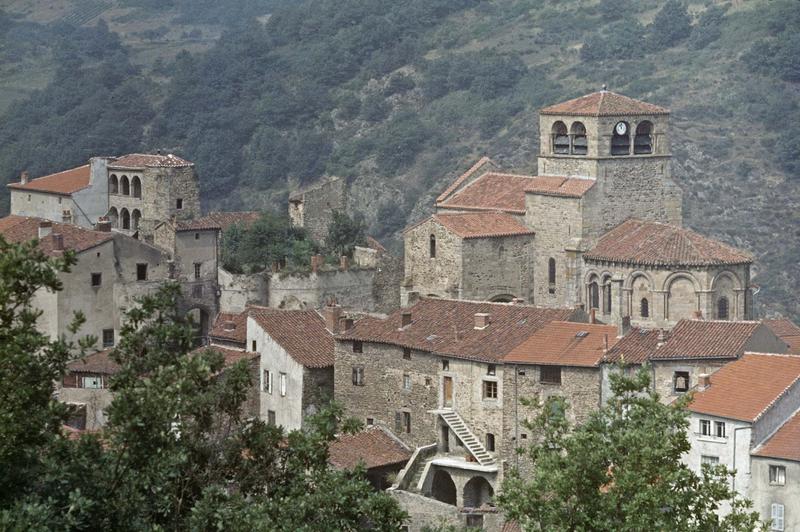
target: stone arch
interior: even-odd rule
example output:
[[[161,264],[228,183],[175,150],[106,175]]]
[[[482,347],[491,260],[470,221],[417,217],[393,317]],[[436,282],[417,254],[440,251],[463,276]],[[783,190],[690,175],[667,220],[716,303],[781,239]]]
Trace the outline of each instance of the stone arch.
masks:
[[[586,155],[588,151],[588,145],[585,125],[581,121],[572,122],[570,129],[571,153],[577,155]]]
[[[640,318],[649,318],[653,317],[654,303],[652,290],[654,286],[651,276],[644,272],[635,272],[626,280],[628,283],[627,289],[630,290],[631,298],[631,306],[636,308],[636,314],[633,313],[633,308],[631,314]]]
[[[551,128],[551,134],[552,152],[556,154],[570,154],[570,138],[568,134],[567,127],[565,123],[561,121],[556,121]]]
[[[630,155],[630,127],[628,123],[623,121],[621,121],[614,124],[612,132],[611,147],[611,156]],[[620,129],[622,126],[624,123],[624,133],[620,134],[618,131],[618,125]]]
[[[700,285],[696,278],[687,272],[672,273],[665,282],[665,286],[667,293],[667,319],[674,321],[681,319],[690,319],[698,308],[698,293],[701,289]]]
[[[120,184],[121,194],[126,196],[130,195],[130,183],[128,177],[125,175],[123,175],[120,180]]]
[[[122,208],[120,213],[121,223],[121,228],[126,230],[130,230],[130,214],[127,208]]]
[[[433,478],[431,490],[431,495],[437,500],[455,506],[457,505],[457,492],[455,484],[450,474],[443,470],[437,469]]]
[[[134,176],[131,180],[131,188],[132,196],[136,198],[141,198],[142,193],[141,188],[141,181],[138,176]]]
[[[587,297],[588,309],[598,309],[600,304],[600,278],[596,273],[589,276],[587,284]]]
[[[141,213],[138,209],[134,209],[131,214],[131,229],[135,231],[139,229],[139,225],[141,218]]]
[[[725,282],[725,280],[729,280],[734,289],[742,289],[742,284],[738,276],[733,272],[729,270],[725,270],[716,274],[712,280],[711,285],[711,290],[717,290],[717,289],[721,283]]]
[[[486,504],[491,504],[493,495],[493,488],[487,479],[481,476],[472,477],[465,485],[463,492],[463,506],[466,508],[478,508]]]
[[[653,126],[652,122],[646,120],[639,123],[636,128],[634,140],[634,154],[651,154],[653,151],[653,145],[652,138]]]
[[[602,310],[603,314],[610,314],[612,310],[612,295],[611,274],[603,274],[601,283],[602,291]]]
[[[119,220],[119,215],[118,211],[116,207],[111,207],[106,215],[110,222],[112,227],[118,228]]]
[[[636,270],[628,275],[625,280],[623,288],[628,289],[633,289],[635,281],[640,277],[644,277],[650,287],[656,286],[651,275],[647,272],[639,270]]]
[[[111,174],[109,177],[109,193],[112,194],[118,194],[119,192],[119,182],[118,178],[115,174]]]
[[[490,302],[509,303],[513,301],[516,297],[512,294],[500,294],[494,296],[489,299]]]

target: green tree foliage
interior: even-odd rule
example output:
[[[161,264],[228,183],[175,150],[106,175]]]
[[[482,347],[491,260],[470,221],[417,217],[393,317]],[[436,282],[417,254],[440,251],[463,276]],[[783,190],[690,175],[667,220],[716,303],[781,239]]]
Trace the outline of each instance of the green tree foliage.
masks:
[[[581,47],[580,58],[586,62],[597,61],[631,59],[643,56],[646,52],[646,29],[636,20],[625,16],[623,19],[611,24],[598,34],[590,35]]]
[[[509,518],[519,521],[526,530],[575,530],[620,531],[665,530],[697,531],[714,530],[752,530],[758,527],[758,513],[749,511],[750,503],[736,496],[730,487],[731,472],[720,466],[704,466],[701,474],[696,474],[681,462],[681,456],[690,449],[688,438],[688,396],[671,405],[664,405],[650,386],[649,370],[645,368],[629,378],[621,372],[611,376],[612,397],[607,405],[591,415],[585,424],[573,427],[565,419],[566,404],[563,398],[551,397],[541,406],[540,415],[526,425],[536,436],[526,454],[532,463],[532,473],[524,476],[515,471],[504,480],[502,493],[497,499]],[[719,518],[715,511],[723,501],[731,502],[733,511],[724,518]]]
[[[796,83],[800,81],[800,36],[797,32],[797,28],[800,23],[800,11],[795,3],[785,3],[771,13],[767,23],[771,36],[757,41],[749,49],[742,57],[745,64],[754,72],[778,77],[783,80]]]
[[[707,8],[700,16],[698,22],[692,29],[688,44],[692,49],[701,49],[720,38],[722,31],[722,26],[725,16],[726,8],[722,6],[718,6],[714,5]]]
[[[673,46],[688,37],[692,31],[691,26],[692,21],[686,7],[681,0],[668,0],[658,12],[655,17],[651,25],[648,27],[649,31],[648,39],[651,50],[661,50]]]
[[[351,218],[347,213],[339,211],[333,211],[333,218],[328,230],[328,235],[326,239],[326,246],[330,254],[352,256],[353,252],[355,246],[362,246],[366,245],[365,225],[362,218],[358,216]]]
[[[598,6],[598,10],[603,20],[610,22],[623,18],[629,14],[632,8],[630,0],[601,0]]]
[[[181,287],[169,283],[128,311],[119,344],[111,356],[122,368],[110,381],[114,398],[108,410],[109,421],[102,433],[69,440],[60,429],[67,409],[52,398],[52,382],[62,376],[72,346],[60,340],[51,341],[35,329],[37,312],[31,307],[31,298],[38,289],[59,290],[58,274],[75,262],[71,255],[50,261],[29,244],[9,246],[0,238],[0,294],[4,305],[0,309],[0,385],[2,392],[0,435],[0,530],[358,530],[371,525],[378,530],[396,530],[405,516],[390,496],[372,490],[361,469],[340,471],[329,468],[327,447],[338,431],[353,431],[358,424],[343,418],[341,409],[334,405],[311,419],[307,430],[284,433],[280,428],[242,417],[241,407],[250,385],[246,360],[224,369],[223,355],[210,349],[192,353],[192,326],[176,312]]]
[[[225,231],[222,238],[222,263],[224,268],[233,273],[245,273],[257,272],[269,269],[274,262],[280,262],[290,268],[307,268],[310,263],[310,258],[318,249],[318,245],[309,238],[304,230],[293,226],[287,216],[264,211],[259,219],[248,228],[235,224]]]

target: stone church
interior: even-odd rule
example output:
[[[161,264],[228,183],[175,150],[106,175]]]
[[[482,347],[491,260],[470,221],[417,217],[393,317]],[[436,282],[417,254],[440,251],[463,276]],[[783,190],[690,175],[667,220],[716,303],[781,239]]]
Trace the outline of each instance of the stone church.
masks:
[[[604,90],[544,108],[539,111],[540,145],[537,176],[505,173],[486,156],[461,175],[436,199],[434,215],[411,226],[404,232],[405,270],[401,299],[406,306],[421,296],[494,301],[521,301],[543,307],[586,306],[603,322],[648,327],[670,327],[680,320],[703,314],[705,318],[742,320],[752,318],[749,278],[751,255],[682,227],[682,193],[671,177],[668,109]]]

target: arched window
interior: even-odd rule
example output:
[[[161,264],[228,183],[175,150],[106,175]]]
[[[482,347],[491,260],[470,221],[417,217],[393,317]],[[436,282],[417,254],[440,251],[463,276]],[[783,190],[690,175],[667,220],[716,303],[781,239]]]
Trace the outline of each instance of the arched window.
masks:
[[[726,320],[729,319],[729,303],[728,298],[723,296],[718,299],[717,306],[717,315],[718,319]]]
[[[435,258],[436,256],[436,239],[435,235],[431,234],[429,238],[429,252],[430,258]]]
[[[642,298],[640,304],[640,317],[644,318],[648,318],[649,316],[649,302],[647,298]]]
[[[108,212],[106,216],[107,216],[110,222],[112,227],[116,228],[120,227],[118,226],[119,220],[119,215],[117,210],[116,207],[112,207]]]
[[[630,155],[630,136],[629,125],[623,121],[619,121],[614,127],[611,145],[611,155]]]
[[[139,210],[135,208],[132,212],[131,229],[135,231],[139,229],[139,223],[141,218],[141,214]]]
[[[607,280],[603,285],[603,314],[611,314],[612,299],[611,284]]]
[[[111,174],[109,178],[109,193],[113,194],[117,194],[119,191],[119,184],[117,176],[115,174]]]
[[[599,287],[597,282],[594,281],[589,284],[589,296],[590,308],[599,309]]]
[[[122,229],[129,230],[130,228],[130,215],[129,211],[125,208],[124,207],[121,211],[121,215]]]
[[[556,262],[554,258],[549,258],[548,263],[548,273],[549,293],[555,293],[556,286]]]
[[[141,198],[141,182],[138,176],[134,176],[131,181],[132,195],[136,198]]]
[[[557,121],[552,125],[551,133],[552,151],[556,154],[569,154],[570,150],[570,139],[568,135],[566,126],[562,121]]]
[[[574,122],[571,126],[570,134],[572,142],[572,154],[579,155],[586,155],[588,150],[586,129],[583,123],[579,122]]]
[[[130,195],[130,189],[129,180],[127,176],[123,175],[121,178],[120,182],[121,186],[121,193],[126,196]]]
[[[651,122],[647,121],[643,121],[637,125],[634,141],[634,154],[648,154],[652,153],[652,131],[653,127]]]

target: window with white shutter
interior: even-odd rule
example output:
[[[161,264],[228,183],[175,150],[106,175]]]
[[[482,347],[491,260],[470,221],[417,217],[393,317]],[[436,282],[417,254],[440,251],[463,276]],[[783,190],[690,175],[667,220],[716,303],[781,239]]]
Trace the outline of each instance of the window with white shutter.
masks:
[[[771,506],[771,530],[778,531],[784,531],[784,505],[780,504],[773,503]]]

